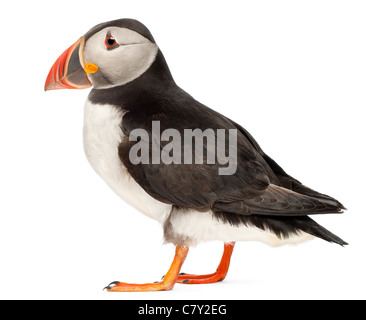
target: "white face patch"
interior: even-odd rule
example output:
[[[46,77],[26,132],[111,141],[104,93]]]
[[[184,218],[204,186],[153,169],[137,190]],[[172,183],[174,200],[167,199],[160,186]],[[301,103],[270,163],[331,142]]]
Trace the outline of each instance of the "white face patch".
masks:
[[[126,84],[142,75],[151,65],[155,60],[158,50],[158,46],[136,32],[125,28],[111,27],[107,27],[94,35],[86,41],[84,52],[85,63],[92,63],[98,66],[98,71],[93,74],[87,74],[94,88],[99,89],[104,89]],[[107,35],[111,35],[119,45],[111,49],[107,49],[106,40]]]

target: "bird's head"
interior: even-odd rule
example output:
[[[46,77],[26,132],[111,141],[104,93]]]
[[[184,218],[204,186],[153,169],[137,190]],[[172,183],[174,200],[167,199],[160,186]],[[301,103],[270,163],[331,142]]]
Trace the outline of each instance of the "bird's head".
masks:
[[[103,89],[123,85],[132,81],[142,75],[153,63],[158,53],[159,49],[148,29],[138,21],[130,19],[121,19],[97,25],[89,31],[59,57],[52,67],[48,75],[45,85],[45,90],[64,89],[83,89],[92,86],[96,89]]]

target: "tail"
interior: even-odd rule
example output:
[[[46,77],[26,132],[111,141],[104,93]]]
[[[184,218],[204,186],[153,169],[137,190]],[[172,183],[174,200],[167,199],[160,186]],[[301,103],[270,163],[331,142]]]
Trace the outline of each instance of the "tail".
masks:
[[[349,244],[331,232],[320,225],[309,217],[307,216],[303,216],[305,217],[300,217],[296,218],[293,222],[297,225],[295,227],[300,230],[329,242],[338,244],[342,246],[347,245]]]

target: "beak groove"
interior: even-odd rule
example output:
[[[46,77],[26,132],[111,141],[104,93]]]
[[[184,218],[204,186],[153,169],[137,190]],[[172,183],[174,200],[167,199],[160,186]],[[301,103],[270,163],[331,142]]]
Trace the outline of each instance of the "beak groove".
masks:
[[[84,37],[82,37],[63,53],[55,62],[50,70],[45,83],[44,87],[45,91],[51,90],[64,89],[83,89],[91,87],[91,84],[84,69],[85,67],[85,63],[83,55],[84,45],[85,47],[85,41]]]

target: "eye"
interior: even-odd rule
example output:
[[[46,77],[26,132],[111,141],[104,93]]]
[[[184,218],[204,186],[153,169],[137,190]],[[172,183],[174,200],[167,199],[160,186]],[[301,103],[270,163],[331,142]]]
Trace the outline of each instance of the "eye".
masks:
[[[111,50],[116,48],[120,46],[119,45],[115,38],[112,36],[110,32],[108,32],[106,37],[105,40],[105,45],[108,50]]]

